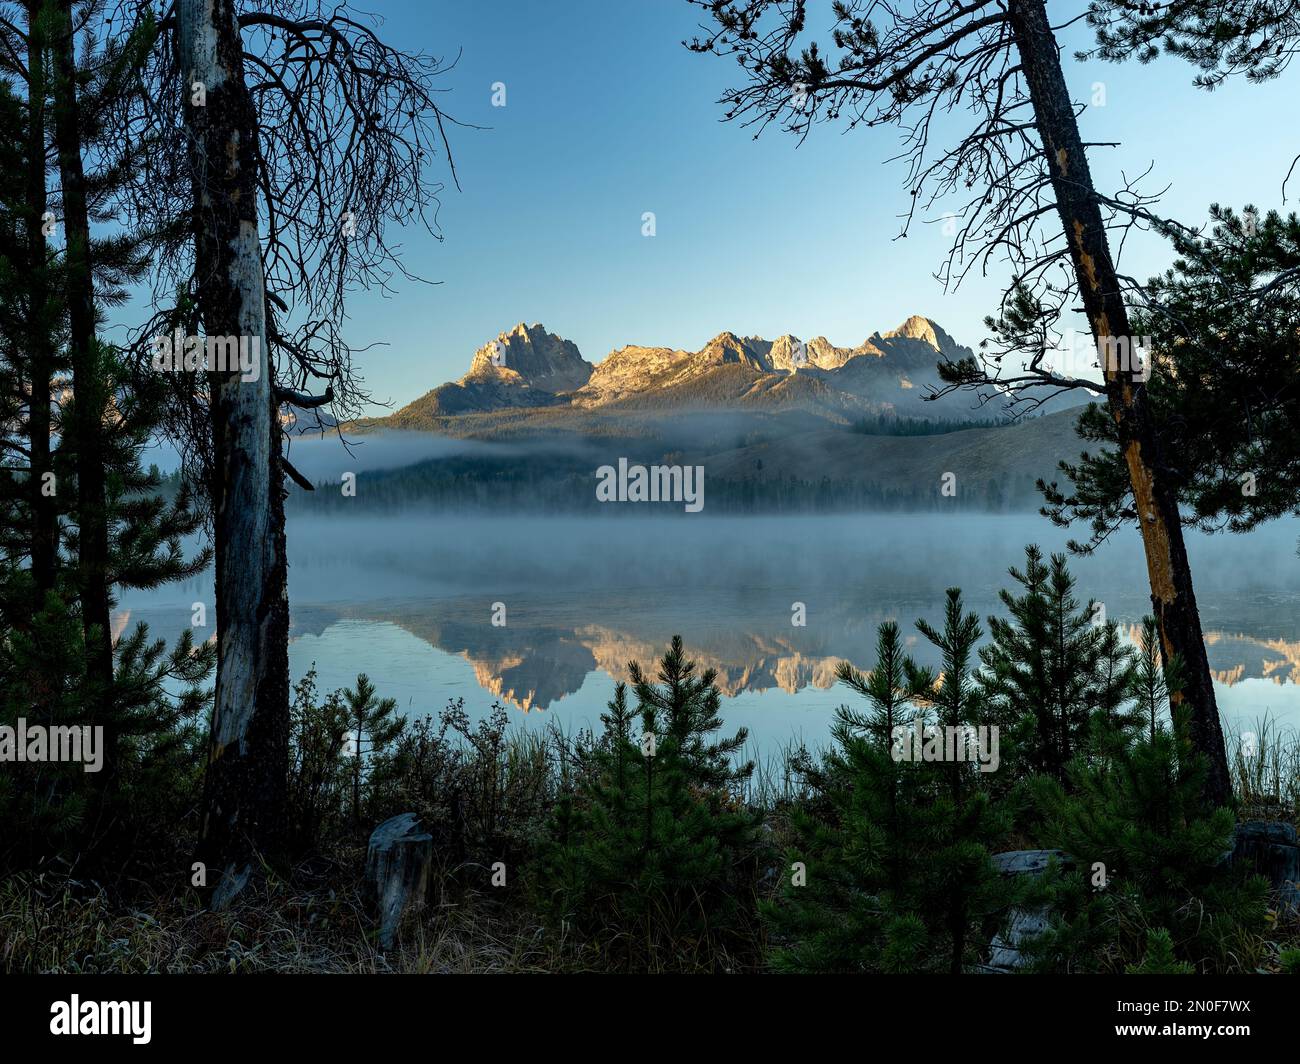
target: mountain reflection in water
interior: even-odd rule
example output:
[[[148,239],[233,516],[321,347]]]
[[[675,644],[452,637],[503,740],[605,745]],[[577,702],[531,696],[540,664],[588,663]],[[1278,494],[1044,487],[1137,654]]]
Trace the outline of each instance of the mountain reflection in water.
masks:
[[[727,725],[748,724],[757,740],[783,742],[793,734],[820,743],[834,707],[848,697],[833,681],[839,661],[870,669],[878,624],[896,620],[918,662],[938,664],[934,649],[913,627],[918,616],[938,622],[946,586],[961,586],[966,605],[981,617],[1004,613],[997,591],[1012,584],[1006,567],[1023,563],[1023,544],[1036,541],[1046,551],[1062,549],[1064,534],[1034,516],[927,515],[850,517],[613,519],[404,517],[384,521],[303,519],[290,522],[291,667],[295,678],[315,663],[324,690],[351,683],[362,670],[410,714],[434,713],[455,696],[477,717],[495,700],[526,712],[530,726],[549,714],[570,726],[595,726],[616,680],[626,679],[628,661],[656,661],[672,634],[680,634],[699,667],[716,669]],[[1266,712],[1300,726],[1300,565],[1295,556],[1296,526],[1275,525],[1249,537],[1195,537],[1190,544],[1207,647],[1225,715],[1251,719]],[[1148,607],[1141,549],[1135,533],[1124,530],[1090,557],[1072,561],[1080,600],[1097,599],[1132,637]],[[206,580],[161,597],[126,601],[116,627],[146,619],[158,635],[172,635],[190,623],[190,603],[211,594]],[[804,604],[806,626],[791,624],[796,602]]]

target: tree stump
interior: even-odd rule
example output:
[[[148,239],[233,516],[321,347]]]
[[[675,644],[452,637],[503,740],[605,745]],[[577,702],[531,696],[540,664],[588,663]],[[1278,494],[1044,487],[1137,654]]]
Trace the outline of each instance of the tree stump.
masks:
[[[404,916],[423,907],[428,887],[433,853],[432,835],[420,831],[421,825],[416,814],[408,812],[389,819],[375,829],[369,840],[365,869],[365,881],[368,895],[374,907],[379,927],[379,946],[386,950],[392,947]]]

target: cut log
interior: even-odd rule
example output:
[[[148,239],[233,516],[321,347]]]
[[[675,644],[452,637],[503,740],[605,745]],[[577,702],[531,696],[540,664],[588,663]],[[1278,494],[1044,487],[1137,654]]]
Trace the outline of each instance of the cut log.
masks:
[[[433,852],[432,835],[422,832],[417,814],[408,812],[394,817],[379,825],[370,836],[365,868],[366,889],[374,908],[379,927],[379,946],[386,950],[391,948],[406,914],[423,908],[428,888]]]

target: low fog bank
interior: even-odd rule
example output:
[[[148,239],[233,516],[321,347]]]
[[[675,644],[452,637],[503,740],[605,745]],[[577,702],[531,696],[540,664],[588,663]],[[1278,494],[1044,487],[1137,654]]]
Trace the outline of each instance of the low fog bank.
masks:
[[[322,433],[314,432],[288,436],[285,453],[294,466],[313,482],[338,483],[343,472],[369,473],[402,469],[424,462],[457,458],[503,458],[528,456],[543,453],[565,456],[585,450],[584,442],[559,440],[527,444],[459,438],[418,431],[380,430],[361,433],[344,431],[342,437],[332,428]],[[144,466],[156,465],[163,474],[172,474],[181,465],[175,445],[165,441],[153,441],[145,450],[142,459]]]
[[[564,441],[523,444],[457,438],[412,431],[370,431],[363,433],[345,432],[342,439],[332,431],[321,435],[315,434],[292,437],[286,453],[292,464],[312,482],[338,483],[343,472],[363,473],[401,469],[423,462],[453,458],[501,458],[531,456],[540,452],[564,455],[573,454],[579,447]]]
[[[494,439],[463,438],[413,430],[344,431],[342,438],[334,431],[291,436],[286,453],[295,467],[312,481],[337,483],[344,472],[362,473],[399,470],[425,462],[462,458],[501,460],[547,456],[558,458],[581,457],[596,466],[633,451],[637,460],[657,461],[666,448],[689,448],[703,451],[729,448],[788,435],[792,431],[819,423],[805,418],[782,420],[746,414],[684,412],[658,417],[632,413],[618,418],[592,417],[589,434],[565,432],[558,425],[553,435],[546,434],[546,425],[525,421],[517,427],[508,420],[493,428]],[[526,420],[531,412],[523,409],[517,414]],[[515,429],[524,436],[515,438]]]
[[[846,582],[919,587],[1005,586],[1007,566],[1022,564],[1024,544],[1036,542],[1046,551],[1063,550],[1071,533],[1033,515],[858,515],[854,516],[595,518],[522,516],[468,517],[429,514],[398,519],[301,517],[289,520],[291,598],[324,601],[353,597],[471,592],[487,587],[533,590],[604,587],[659,589],[687,584],[708,587],[834,585]],[[1191,536],[1188,542],[1199,593],[1217,595],[1260,589],[1300,593],[1300,562],[1295,553],[1300,522],[1279,522],[1246,536]],[[1089,557],[1072,561],[1084,597],[1120,592],[1146,596],[1145,559],[1136,529],[1124,529]]]
[[[536,420],[548,411],[521,411],[482,425],[479,439],[454,439],[426,433],[391,432],[360,436],[350,448],[333,435],[296,440],[289,459],[320,490],[292,493],[285,504],[290,515],[344,516],[361,507],[372,515],[406,519],[430,511],[470,514],[597,514],[603,507],[595,489],[599,470],[619,466],[701,467],[708,475],[707,506],[712,515],[938,512],[1035,513],[1042,501],[1034,486],[1038,477],[1051,475],[1059,458],[1071,453],[1062,440],[1075,438],[1069,420],[1051,416],[1011,427],[921,431],[901,421],[891,432],[854,431],[796,411],[778,417],[673,415],[587,419],[578,431],[564,421]]]
[[[1082,530],[1061,530],[1037,515],[899,514],[824,516],[600,516],[464,516],[428,512],[418,516],[292,516],[288,521],[290,600],[302,604],[518,592],[561,593],[609,589],[639,589],[658,606],[678,589],[794,588],[901,589],[939,603],[946,586],[961,586],[973,595],[1011,585],[1006,568],[1022,565],[1024,545],[1037,542],[1045,552],[1064,551],[1066,540]],[[1213,614],[1245,601],[1272,603],[1272,613],[1282,615],[1300,594],[1299,520],[1274,523],[1246,536],[1188,534],[1200,609],[1209,625]],[[1128,527],[1117,533],[1091,557],[1071,559],[1081,598],[1096,597],[1131,616],[1143,612],[1148,595],[1145,562],[1137,530]],[[213,598],[211,570],[205,576],[153,592],[125,592],[121,606],[176,606]]]

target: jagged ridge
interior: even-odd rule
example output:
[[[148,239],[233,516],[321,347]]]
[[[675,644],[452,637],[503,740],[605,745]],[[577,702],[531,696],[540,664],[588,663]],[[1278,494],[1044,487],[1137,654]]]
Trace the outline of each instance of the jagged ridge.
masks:
[[[936,363],[971,353],[931,320],[914,314],[895,330],[874,334],[854,348],[837,347],[821,335],[804,342],[789,333],[772,340],[723,331],[697,351],[630,345],[614,350],[596,366],[584,360],[575,344],[547,331],[541,324],[518,325],[478,349],[464,378],[436,388],[381,422],[416,429],[440,418],[525,408],[566,407],[581,410],[615,407],[643,410],[790,408],[813,409],[843,420],[865,412],[900,416],[961,418],[968,406],[956,404],[939,412],[922,403],[926,385],[937,384]]]

